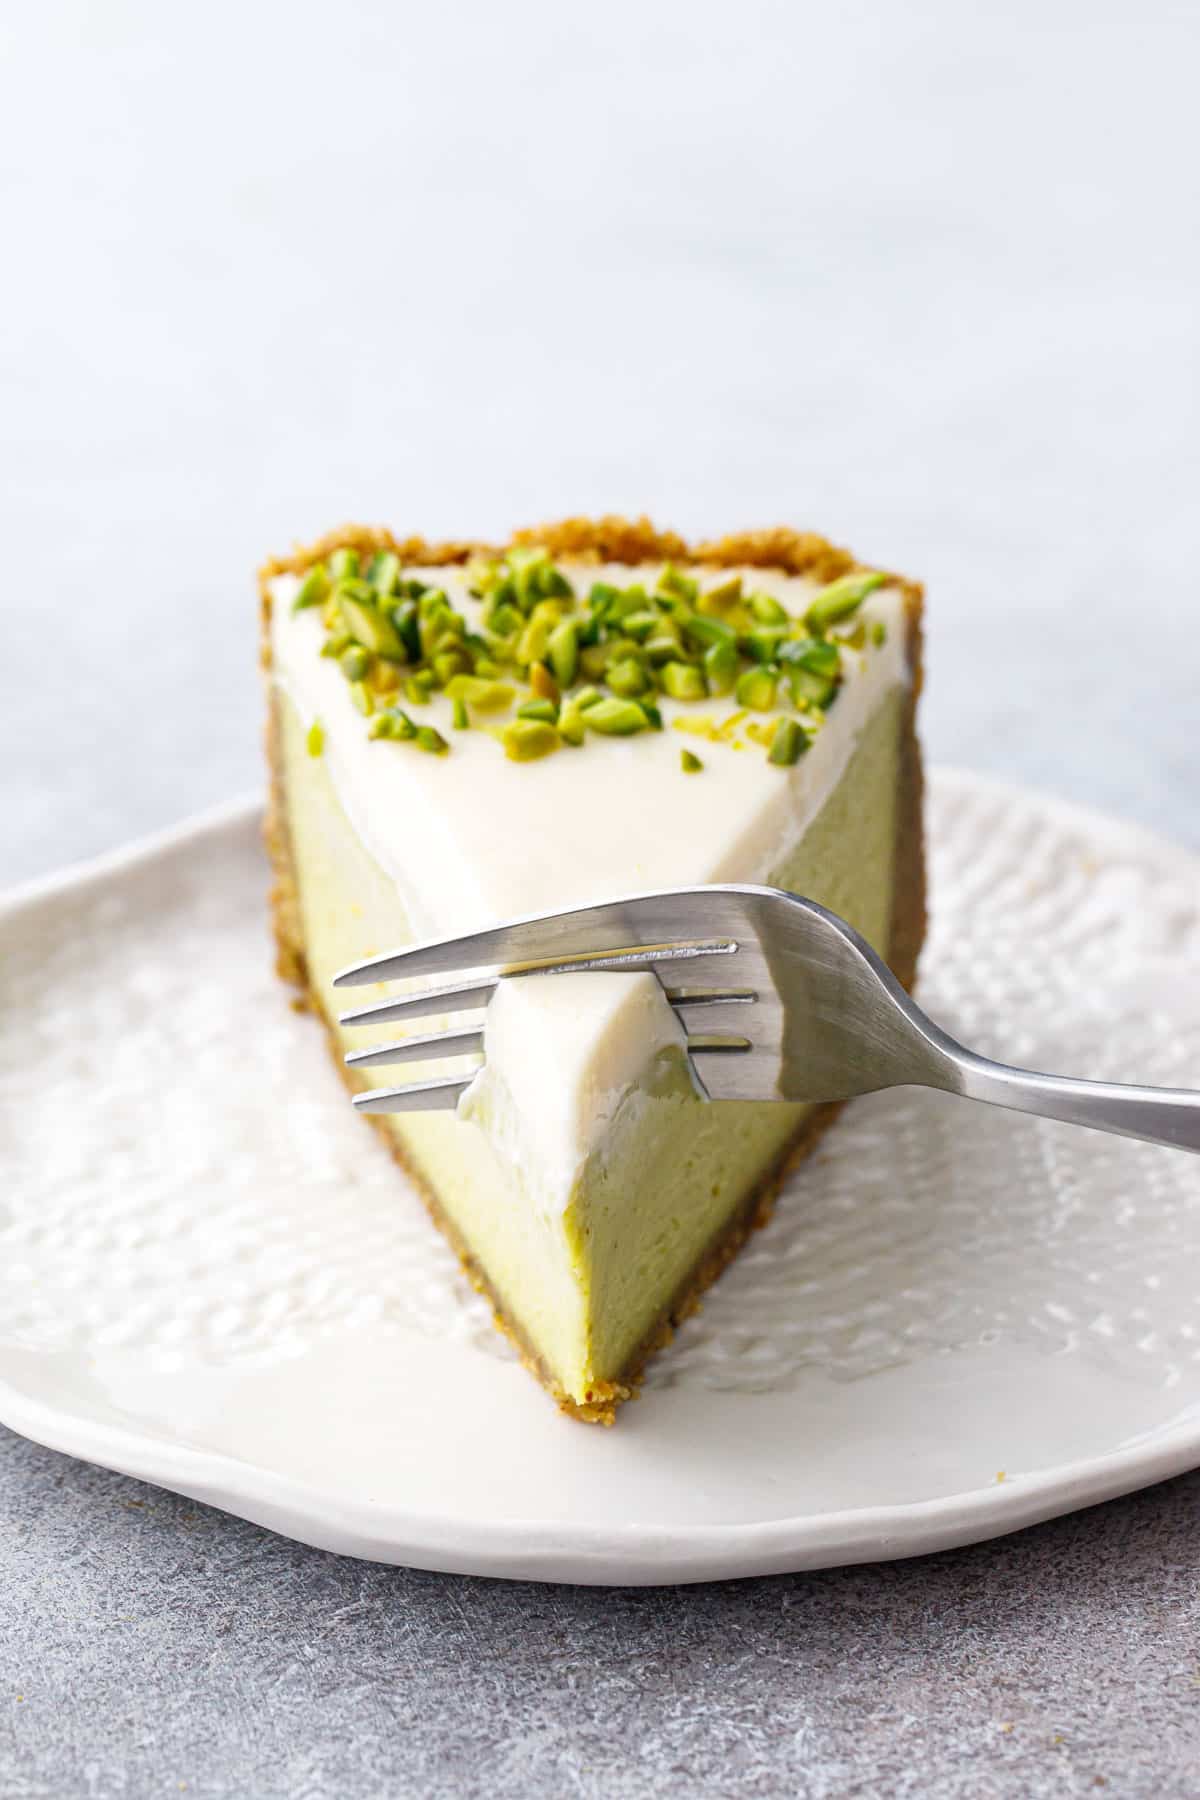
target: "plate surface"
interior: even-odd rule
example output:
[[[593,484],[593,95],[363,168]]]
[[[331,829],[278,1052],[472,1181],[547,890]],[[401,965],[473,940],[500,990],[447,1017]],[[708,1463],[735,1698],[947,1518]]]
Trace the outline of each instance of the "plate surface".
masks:
[[[0,909],[0,1123],[7,1176],[0,1194],[0,1419],[48,1445],[169,1487],[330,1550],[449,1571],[584,1582],[654,1583],[741,1576],[912,1554],[982,1539],[1200,1464],[1200,1158],[1011,1116],[912,1089],[858,1100],[789,1187],[778,1210],[653,1369],[642,1398],[607,1433],[563,1419],[519,1367],[383,1149],[351,1113],[313,1021],[293,1013],[269,966],[258,802],[248,802],[12,897]],[[1200,1087],[1200,861],[1129,828],[959,773],[932,782],[933,923],[920,997],[939,1022],[980,1050],[1057,1072]]]

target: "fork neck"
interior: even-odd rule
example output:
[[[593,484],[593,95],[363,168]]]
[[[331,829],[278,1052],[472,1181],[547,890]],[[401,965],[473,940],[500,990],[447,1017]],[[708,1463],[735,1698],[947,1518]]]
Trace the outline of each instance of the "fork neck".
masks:
[[[950,1089],[961,1096],[1021,1112],[1167,1146],[1200,1152],[1200,1092],[1095,1082],[1046,1075],[999,1064],[960,1049],[956,1060],[958,1085]]]

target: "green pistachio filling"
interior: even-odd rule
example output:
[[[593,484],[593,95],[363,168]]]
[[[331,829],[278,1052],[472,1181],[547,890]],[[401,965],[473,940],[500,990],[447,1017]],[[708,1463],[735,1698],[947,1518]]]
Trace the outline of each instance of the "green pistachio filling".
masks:
[[[855,572],[820,589],[799,617],[772,594],[746,588],[742,575],[665,568],[623,587],[597,579],[582,596],[542,546],[529,545],[467,564],[469,615],[456,609],[445,589],[404,570],[396,551],[379,551],[365,560],[348,545],[306,570],[291,605],[294,612],[320,607],[326,636],[320,653],[337,661],[372,739],[406,742],[437,756],[451,748],[443,734],[389,702],[401,693],[408,706],[422,708],[444,695],[455,731],[465,731],[483,715],[515,714],[494,733],[512,761],[537,761],[564,745],[577,749],[596,737],[627,737],[664,728],[659,696],[681,704],[730,697],[739,710],[709,735],[724,742],[748,715],[780,713],[784,716],[744,726],[774,765],[789,767],[803,755],[844,679],[843,653],[886,643],[885,625],[855,620],[863,601],[888,578],[878,572]],[[691,750],[683,750],[680,767],[693,774],[704,766]]]

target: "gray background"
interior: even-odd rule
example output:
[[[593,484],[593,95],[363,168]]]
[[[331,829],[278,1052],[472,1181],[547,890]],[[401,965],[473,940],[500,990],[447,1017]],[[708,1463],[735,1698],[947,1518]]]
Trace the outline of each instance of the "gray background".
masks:
[[[644,510],[689,532],[781,519],[811,525],[929,583],[931,676],[924,726],[931,755],[1055,790],[1200,845],[1197,732],[1200,683],[1200,124],[1200,14],[1194,4],[668,5],[155,6],[76,3],[7,9],[0,28],[1,454],[5,579],[0,586],[0,879],[16,880],[113,845],[260,781],[250,574],[260,557],[351,516],[436,533],[487,532],[571,510]],[[7,1437],[0,1444],[0,1789],[5,1795],[242,1796],[774,1794],[1194,1794],[1200,1749],[1196,1477],[1000,1544],[912,1564],[704,1589],[620,1594],[492,1585],[342,1562]]]

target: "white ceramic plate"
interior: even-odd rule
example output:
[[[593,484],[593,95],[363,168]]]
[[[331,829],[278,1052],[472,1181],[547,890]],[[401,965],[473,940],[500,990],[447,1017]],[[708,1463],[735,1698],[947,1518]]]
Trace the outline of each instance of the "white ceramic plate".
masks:
[[[247,803],[13,897],[0,910],[0,1116],[5,1174],[0,1196],[0,1419],[41,1442],[200,1498],[307,1542],[341,1552],[444,1570],[586,1582],[653,1583],[739,1576],[911,1554],[983,1539],[1200,1464],[1200,1158],[1034,1122],[913,1090],[859,1100],[791,1185],[774,1221],[727,1274],[611,1432],[563,1419],[515,1362],[374,1136],[352,1115],[313,1021],[295,1014],[270,970],[257,804]],[[964,775],[939,775],[931,792],[934,916],[921,996],[935,1016],[974,1046],[1046,1069],[1200,1087],[1200,863],[1138,832]]]

